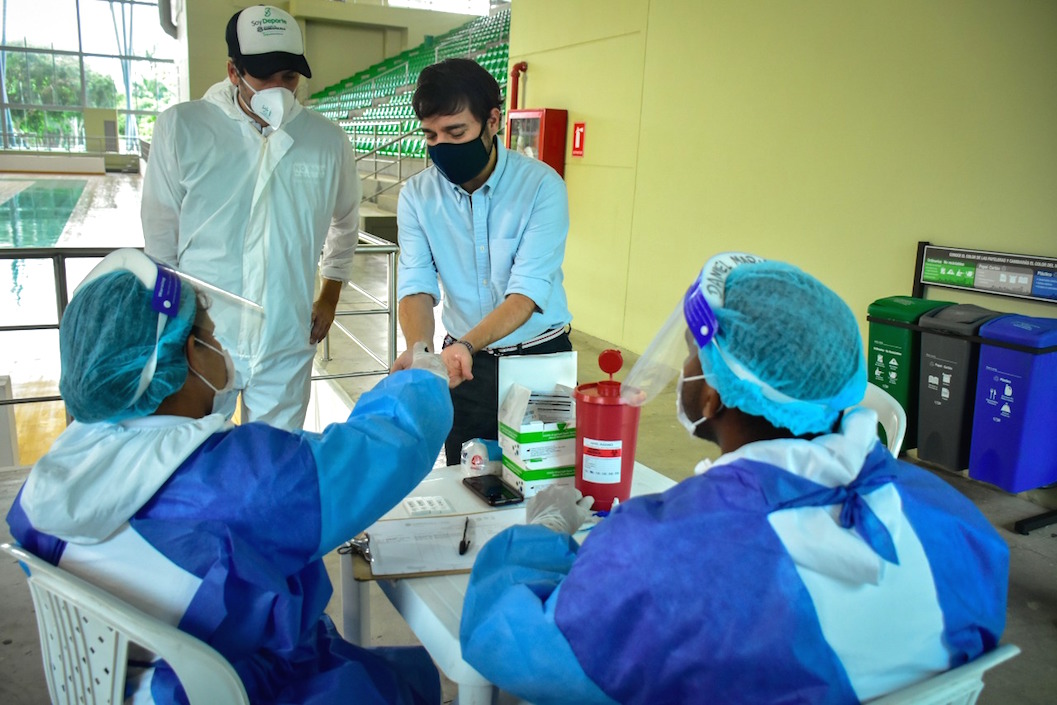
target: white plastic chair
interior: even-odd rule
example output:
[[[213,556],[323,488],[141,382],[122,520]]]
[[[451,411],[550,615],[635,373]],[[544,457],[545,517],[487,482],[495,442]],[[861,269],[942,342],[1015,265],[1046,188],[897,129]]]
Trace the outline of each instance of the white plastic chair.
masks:
[[[192,705],[211,703],[249,705],[249,700],[241,680],[227,660],[204,642],[135,608],[101,589],[15,546],[3,544],[0,549],[21,562],[29,570],[28,581],[36,612],[46,679],[52,703],[103,704],[123,703],[129,644],[137,644],[155,653],[173,668]]]
[[[1020,653],[1019,647],[1007,643],[964,665],[937,675],[927,680],[870,701],[867,705],[971,705],[975,703],[984,687],[982,677],[984,672]]]
[[[887,446],[894,457],[898,457],[906,433],[907,421],[905,410],[892,396],[878,386],[868,383],[864,397],[859,405],[872,409],[876,412],[879,422],[884,429],[887,440]]]

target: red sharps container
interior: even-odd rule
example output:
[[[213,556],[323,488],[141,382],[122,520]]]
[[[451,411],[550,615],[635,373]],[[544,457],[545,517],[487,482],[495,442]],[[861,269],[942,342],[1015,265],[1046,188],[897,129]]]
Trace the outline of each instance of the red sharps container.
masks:
[[[608,349],[599,354],[599,366],[611,379],[577,386],[574,393],[576,401],[576,465],[575,486],[585,495],[594,497],[594,511],[610,510],[615,499],[624,502],[630,497],[640,408],[627,404],[621,396],[621,383],[611,378],[622,366],[622,356],[618,350]]]

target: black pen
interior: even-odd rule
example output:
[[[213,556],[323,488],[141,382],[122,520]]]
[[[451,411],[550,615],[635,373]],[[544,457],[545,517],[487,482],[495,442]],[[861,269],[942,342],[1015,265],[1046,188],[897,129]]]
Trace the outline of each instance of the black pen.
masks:
[[[459,555],[465,555],[469,548],[470,544],[468,537],[468,531],[470,524],[470,518],[466,517],[462,539],[459,544]]]

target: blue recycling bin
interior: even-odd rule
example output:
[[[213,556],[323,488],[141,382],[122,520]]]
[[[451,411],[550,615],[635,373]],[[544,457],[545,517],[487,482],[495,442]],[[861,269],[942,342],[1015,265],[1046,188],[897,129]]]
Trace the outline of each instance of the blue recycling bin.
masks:
[[[969,477],[991,483],[1014,494],[1057,482],[1057,345],[1057,319],[1010,315],[991,320],[980,328],[979,336],[984,339],[980,352],[969,464]]]

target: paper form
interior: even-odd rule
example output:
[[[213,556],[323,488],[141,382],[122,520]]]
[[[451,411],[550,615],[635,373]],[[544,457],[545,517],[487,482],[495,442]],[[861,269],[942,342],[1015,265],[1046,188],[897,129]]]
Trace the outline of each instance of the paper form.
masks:
[[[525,511],[522,506],[494,511],[468,514],[383,520],[379,521],[367,529],[371,556],[371,572],[375,577],[430,573],[469,572],[481,547],[491,538],[507,527],[525,522]],[[464,555],[459,555],[459,546],[468,516],[470,524],[467,535],[471,545]]]

